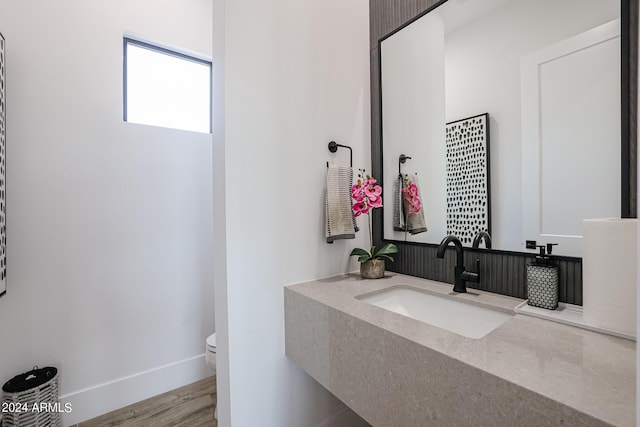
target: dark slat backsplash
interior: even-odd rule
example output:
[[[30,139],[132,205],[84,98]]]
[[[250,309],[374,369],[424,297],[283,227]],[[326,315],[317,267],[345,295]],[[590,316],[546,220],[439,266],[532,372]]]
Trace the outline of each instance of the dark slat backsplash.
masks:
[[[468,271],[476,271],[476,260],[480,260],[480,283],[467,282],[467,287],[526,299],[526,264],[532,261],[533,255],[528,256],[521,253],[512,253],[480,250],[476,251],[465,249],[465,266]],[[456,261],[456,254],[453,248],[448,249],[443,260],[436,257],[437,247],[410,243],[397,243],[399,250],[394,263],[387,263],[387,270],[391,271],[453,284],[454,280],[454,268]],[[559,267],[560,282],[559,295],[559,301],[573,304],[582,305],[582,263],[580,258],[558,257],[555,261]]]
[[[380,77],[378,44],[379,40],[410,21],[439,2],[438,0],[370,0],[370,37],[371,89],[372,171],[375,176],[382,176],[381,116],[380,105]],[[522,298],[526,298],[526,281],[525,274],[526,264],[531,261],[533,254],[528,256],[521,253],[501,251],[473,251],[465,250],[465,264],[468,270],[475,271],[475,260],[480,259],[481,283],[468,283],[468,287]],[[455,261],[455,250],[449,249],[444,259],[436,259],[437,247],[425,245],[398,243],[399,253],[394,264],[389,262],[386,268],[390,271],[446,282],[453,283],[453,272]],[[559,301],[568,303],[582,305],[582,260],[578,258],[561,257],[557,261],[559,265],[560,278]],[[630,157],[631,213],[635,217],[635,179],[636,175],[635,110],[637,98],[632,90],[631,106],[634,110],[632,114]],[[633,28],[631,56],[630,61],[632,68],[637,66],[637,0],[632,0],[631,24]],[[375,210],[373,216],[373,225],[375,245],[380,245],[383,233],[381,215]],[[632,85],[636,88],[636,81],[632,78]]]

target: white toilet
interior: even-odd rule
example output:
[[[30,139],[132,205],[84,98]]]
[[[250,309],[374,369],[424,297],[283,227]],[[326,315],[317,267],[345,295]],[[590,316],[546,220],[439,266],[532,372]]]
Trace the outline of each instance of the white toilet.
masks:
[[[216,373],[216,333],[211,334],[206,340],[206,347],[205,360],[207,365]],[[217,420],[217,404],[214,412],[214,416]]]
[[[206,340],[206,347],[205,360],[207,364],[215,373],[216,371],[216,333],[211,334]]]

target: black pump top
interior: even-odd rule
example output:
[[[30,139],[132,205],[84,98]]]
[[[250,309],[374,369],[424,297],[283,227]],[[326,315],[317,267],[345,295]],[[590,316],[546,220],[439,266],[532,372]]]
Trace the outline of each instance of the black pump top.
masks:
[[[545,245],[536,245],[537,242],[532,240],[526,240],[526,249],[534,249],[539,248],[539,254],[535,258],[535,265],[542,265],[547,266],[551,264],[551,257],[553,246],[559,245],[555,243],[548,243]]]

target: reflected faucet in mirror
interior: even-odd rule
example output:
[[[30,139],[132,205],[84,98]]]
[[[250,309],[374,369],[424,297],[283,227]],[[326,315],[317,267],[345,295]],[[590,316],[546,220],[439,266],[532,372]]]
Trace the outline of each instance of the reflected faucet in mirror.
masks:
[[[488,233],[484,231],[480,231],[475,236],[472,244],[472,248],[479,248],[479,246],[482,240],[484,240],[485,248],[487,249],[491,249],[492,245],[491,237]]]
[[[454,286],[453,291],[459,293],[467,293],[466,282],[479,282],[480,277],[479,270],[480,261],[476,259],[476,268],[477,272],[473,272],[465,271],[464,262],[464,253],[462,245],[459,239],[453,235],[448,235],[443,239],[439,245],[437,253],[437,258],[443,258],[446,250],[450,243],[454,244],[456,252],[456,265],[454,268]]]

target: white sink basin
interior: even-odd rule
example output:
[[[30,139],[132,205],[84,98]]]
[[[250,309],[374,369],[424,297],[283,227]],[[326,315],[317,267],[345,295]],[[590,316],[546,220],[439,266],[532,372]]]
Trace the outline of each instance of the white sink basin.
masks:
[[[413,288],[401,286],[389,288],[377,293],[362,295],[355,298],[373,305],[458,334],[470,338],[477,339],[483,337],[511,318],[512,314],[483,307],[424,292]]]

